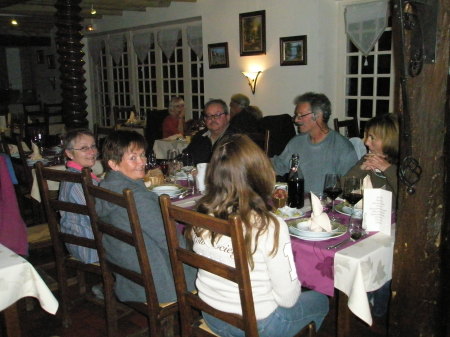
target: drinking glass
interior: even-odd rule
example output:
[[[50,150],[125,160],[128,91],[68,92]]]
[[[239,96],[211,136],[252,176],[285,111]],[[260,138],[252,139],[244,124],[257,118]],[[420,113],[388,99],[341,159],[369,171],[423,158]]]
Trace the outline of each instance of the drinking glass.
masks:
[[[341,176],[338,174],[326,174],[325,177],[324,188],[324,192],[332,201],[332,220],[335,220],[335,200],[342,192],[341,180]]]
[[[152,152],[148,155],[147,159],[146,170],[151,170],[157,168],[157,163],[155,154]]]
[[[351,227],[352,221],[354,217],[354,213],[355,205],[361,200],[363,196],[362,192],[362,179],[352,176],[345,178],[343,189],[343,198],[352,206],[352,210],[350,219],[349,224],[349,228]]]
[[[195,185],[192,173],[195,168],[194,163],[194,161],[191,153],[185,152],[182,155],[182,159],[183,165],[182,170],[186,173],[187,177],[187,181],[188,189],[193,193],[194,193]],[[192,179],[192,187],[191,184],[191,177]]]

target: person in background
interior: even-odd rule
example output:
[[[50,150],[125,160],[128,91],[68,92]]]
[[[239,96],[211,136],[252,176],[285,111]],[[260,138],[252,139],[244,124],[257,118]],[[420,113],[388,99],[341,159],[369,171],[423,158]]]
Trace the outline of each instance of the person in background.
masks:
[[[89,130],[85,129],[71,130],[64,136],[63,143],[65,154],[69,160],[66,162],[67,171],[79,173],[85,167],[91,168],[95,165],[98,153],[93,133]],[[61,211],[61,216],[60,223],[62,232],[92,239],[94,238],[89,216],[69,212]],[[86,203],[83,190],[81,184],[69,182],[61,182],[59,190],[59,200],[85,205]],[[99,261],[97,250],[77,245],[67,244],[67,248],[70,254],[77,259],[87,263],[95,263]],[[98,185],[101,180],[92,173],[93,185]]]
[[[223,135],[236,133],[239,131],[229,124],[230,117],[226,103],[220,99],[213,99],[206,103],[203,112],[203,118],[205,122],[206,128],[195,135],[191,140],[190,144],[185,148],[183,152],[192,154],[194,164],[203,163],[208,163],[210,159],[216,143]]]
[[[258,107],[250,106],[250,101],[248,97],[242,94],[234,94],[231,98],[230,105],[230,124],[240,132],[245,134],[250,133],[255,133],[262,132],[259,121],[258,114],[262,114]]]
[[[162,127],[163,133],[163,138],[166,138],[176,134],[180,134],[184,136],[185,109],[184,100],[180,97],[172,97],[172,98],[169,104],[169,115],[164,119]]]
[[[393,207],[397,197],[397,186],[398,182],[397,175],[398,151],[399,141],[399,127],[397,115],[389,114],[385,115],[377,116],[373,118],[366,123],[364,141],[369,150],[368,154],[364,156],[347,172],[345,176],[355,176],[363,179],[368,174],[374,188],[384,188],[389,191],[393,191]]]
[[[283,176],[290,171],[290,160],[293,154],[298,153],[300,157],[300,167],[303,173],[305,182],[305,192],[311,191],[317,194],[322,193],[325,175],[328,173],[334,173],[344,175],[357,161],[357,156],[353,146],[348,139],[328,127],[327,123],[331,115],[331,104],[328,98],[323,94],[309,92],[297,97],[294,101],[295,107],[294,118],[294,122],[299,128],[300,133],[290,140],[281,154],[272,158],[272,162],[276,171],[277,175]]]
[[[292,336],[314,319],[318,330],[328,311],[328,299],[325,295],[312,291],[302,292],[293,258],[290,238],[287,224],[280,218],[274,215],[269,200],[275,184],[275,174],[269,159],[263,152],[248,136],[241,134],[225,135],[217,144],[206,173],[206,193],[198,202],[197,211],[226,220],[230,214],[238,214],[242,221],[249,268],[259,336],[265,337]],[[201,298],[212,307],[236,314],[242,314],[238,289],[235,283],[199,269],[196,284]],[[233,265],[232,247],[230,238],[193,227],[186,227],[185,236],[193,241],[193,250],[201,255],[212,256],[215,260],[228,264]],[[204,312],[203,317],[212,331],[221,336],[242,336],[242,331]]]
[[[147,159],[145,154],[146,144],[143,136],[134,131],[115,131],[106,138],[103,148],[103,162],[107,175],[99,186],[121,194],[124,189],[130,189],[133,193],[147,251],[149,256],[159,302],[167,302],[176,301],[176,296],[163,222],[157,195],[147,189],[143,181]],[[108,258],[112,259],[122,265],[137,271],[139,270],[139,265],[133,248],[127,244],[106,236],[104,239],[104,243]],[[130,230],[128,215],[125,209],[101,200],[97,200],[96,210],[100,219],[114,225],[123,230]],[[117,275],[115,290],[116,294],[121,301],[134,301],[141,302],[145,301],[145,292],[142,287],[129,280]],[[190,267],[185,270],[189,289],[194,289],[194,282],[197,271]]]

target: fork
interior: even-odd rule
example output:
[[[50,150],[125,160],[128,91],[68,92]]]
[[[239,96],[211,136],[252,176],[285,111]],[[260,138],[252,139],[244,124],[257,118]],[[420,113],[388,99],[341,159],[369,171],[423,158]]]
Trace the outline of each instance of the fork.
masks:
[[[349,237],[341,241],[336,244],[328,246],[327,248],[328,250],[333,249],[335,249],[348,242],[351,240],[353,240]]]

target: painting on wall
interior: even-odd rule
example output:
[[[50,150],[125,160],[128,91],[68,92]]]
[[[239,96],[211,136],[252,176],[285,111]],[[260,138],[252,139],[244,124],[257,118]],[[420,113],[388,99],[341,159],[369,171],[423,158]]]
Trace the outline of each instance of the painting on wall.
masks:
[[[284,37],[280,38],[280,66],[301,65],[307,65],[307,36],[305,35],[300,36]]]
[[[258,11],[239,14],[239,23],[240,45],[240,56],[244,56],[264,54],[266,53],[266,37],[265,16],[265,12],[264,10]]]
[[[229,67],[228,44],[229,43],[223,42],[225,43],[208,44],[208,51],[209,67],[210,69],[219,68],[227,68]]]

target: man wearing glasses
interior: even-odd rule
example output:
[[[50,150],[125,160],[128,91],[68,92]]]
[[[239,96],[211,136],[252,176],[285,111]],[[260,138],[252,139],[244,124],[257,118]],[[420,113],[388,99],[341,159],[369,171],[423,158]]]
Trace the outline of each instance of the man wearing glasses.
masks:
[[[191,153],[195,164],[200,163],[209,163],[211,155],[214,148],[214,144],[225,134],[233,134],[239,131],[230,125],[230,116],[228,112],[227,104],[222,99],[213,99],[206,103],[204,108],[203,117],[206,126],[205,130],[200,132],[195,135],[188,146],[183,152]]]
[[[357,161],[357,156],[353,146],[349,140],[333,130],[329,129],[327,123],[331,115],[331,104],[328,98],[323,94],[309,92],[295,98],[294,103],[296,106],[293,118],[294,123],[299,127],[299,134],[290,140],[281,154],[272,158],[273,165],[278,175],[282,176],[289,172],[290,168],[290,161],[292,154],[297,153],[300,155],[300,167],[303,173],[305,181],[305,192],[323,193],[323,187],[325,174],[330,173],[334,173],[344,175]]]

